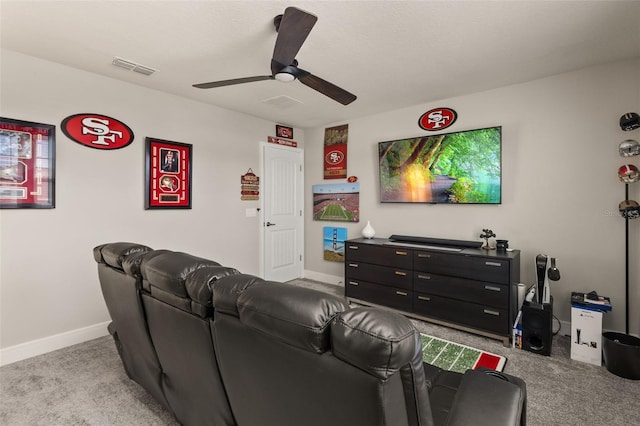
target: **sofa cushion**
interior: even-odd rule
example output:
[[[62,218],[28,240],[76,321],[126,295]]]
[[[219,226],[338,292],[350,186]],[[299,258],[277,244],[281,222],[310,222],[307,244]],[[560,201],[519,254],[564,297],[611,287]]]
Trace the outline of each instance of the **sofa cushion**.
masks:
[[[214,307],[217,312],[221,312],[233,315],[237,317],[239,316],[237,304],[237,299],[244,290],[254,285],[260,284],[265,282],[263,279],[249,274],[241,274],[232,276],[219,278],[212,290],[213,294],[212,298]]]
[[[209,317],[213,314],[212,295],[212,289],[218,279],[226,276],[240,274],[236,269],[220,266],[209,266],[198,269],[190,274],[186,279],[185,283],[185,287],[188,295],[191,300],[191,311],[201,317]]]
[[[136,253],[144,253],[152,251],[151,248],[141,244],[126,242],[115,242],[117,243],[112,243],[100,245],[94,248],[93,252],[94,254],[94,259],[99,263],[105,263],[110,266],[117,269],[124,270],[123,265],[123,261],[129,256]]]
[[[339,314],[331,328],[331,336],[333,352],[339,358],[381,379],[386,379],[404,366],[411,362],[416,352],[416,329],[406,318],[399,314],[380,309],[357,307],[348,310]]]
[[[345,299],[332,295],[284,283],[270,282],[266,285],[255,285],[245,290],[238,298],[237,303],[240,320],[245,325],[257,329],[290,345],[312,352],[321,353],[327,350],[330,344],[329,332],[331,323],[336,315],[349,307]]]
[[[190,255],[185,253],[167,251],[159,254],[155,253],[143,260],[140,268],[143,278],[143,287],[150,293],[153,298],[160,300],[187,312],[192,312],[191,300],[186,287],[187,278],[195,271],[204,267],[217,266],[221,266],[217,262]]]

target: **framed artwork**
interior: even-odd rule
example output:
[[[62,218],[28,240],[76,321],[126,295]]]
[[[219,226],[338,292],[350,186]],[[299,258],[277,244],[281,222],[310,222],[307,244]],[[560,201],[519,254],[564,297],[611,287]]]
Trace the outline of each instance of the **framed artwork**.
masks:
[[[146,142],[145,169],[145,209],[191,209],[192,145],[147,137]]]
[[[349,182],[338,184],[326,184],[312,185],[313,201],[313,219],[324,221],[359,222],[359,191],[360,187],[358,182]]]
[[[335,227],[323,227],[323,246],[324,260],[339,262],[344,262],[345,246],[345,242],[347,239],[347,228]]]
[[[280,138],[293,139],[293,129],[292,127],[288,127],[281,125],[276,125],[276,136]]]
[[[0,208],[55,208],[55,126],[51,125],[0,117]]]

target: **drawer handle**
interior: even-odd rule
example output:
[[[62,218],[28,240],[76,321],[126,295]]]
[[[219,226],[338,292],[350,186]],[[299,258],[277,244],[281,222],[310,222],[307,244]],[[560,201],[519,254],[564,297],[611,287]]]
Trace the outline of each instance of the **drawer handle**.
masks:
[[[357,268],[359,267],[359,265],[354,263],[350,263],[348,266],[350,267]]]
[[[419,301],[420,300],[429,301],[431,300],[430,297],[424,296],[418,296]]]
[[[354,250],[358,250],[360,248],[357,246],[350,245],[349,248],[350,249]]]
[[[407,252],[403,251],[395,251],[396,256],[397,255],[406,256],[407,254]]]
[[[396,291],[396,294],[402,296],[407,296],[408,294],[408,293],[400,291]]]
[[[487,314],[495,316],[500,316],[500,314],[499,312],[487,309],[484,309],[484,313]]]
[[[353,281],[349,281],[349,284],[354,286],[358,286],[360,284],[358,283]]]
[[[502,291],[501,290],[501,288],[499,287],[487,285],[486,285],[483,287],[487,290],[498,292]]]
[[[421,279],[430,280],[431,278],[430,276],[418,274],[418,278]]]
[[[399,271],[395,271],[395,275],[404,276],[408,275],[406,273],[406,272]]]
[[[431,256],[432,255],[428,254],[419,253],[418,256],[420,258],[430,258]]]
[[[490,266],[501,267],[502,265],[501,263],[497,262],[486,261],[485,264],[485,265]]]

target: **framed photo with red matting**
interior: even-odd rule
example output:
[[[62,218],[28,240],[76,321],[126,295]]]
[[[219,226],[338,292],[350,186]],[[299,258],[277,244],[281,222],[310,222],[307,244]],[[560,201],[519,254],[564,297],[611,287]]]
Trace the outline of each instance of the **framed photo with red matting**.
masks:
[[[145,174],[145,209],[191,209],[192,144],[182,143],[147,137],[146,139]]]
[[[281,125],[276,125],[276,136],[279,138],[293,139],[293,129],[294,128]]]
[[[0,117],[0,208],[55,208],[55,126],[51,125]]]

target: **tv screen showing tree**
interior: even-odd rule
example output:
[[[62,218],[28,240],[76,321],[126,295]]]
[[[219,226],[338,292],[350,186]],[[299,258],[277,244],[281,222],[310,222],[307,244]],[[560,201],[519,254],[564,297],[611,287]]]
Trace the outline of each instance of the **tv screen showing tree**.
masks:
[[[501,126],[494,127],[443,134],[423,136],[379,143],[378,150],[379,157],[380,201],[384,203],[436,203],[459,204],[501,204]]]

